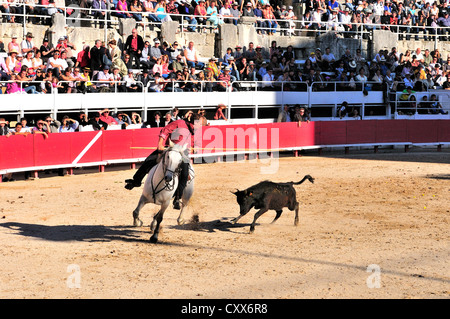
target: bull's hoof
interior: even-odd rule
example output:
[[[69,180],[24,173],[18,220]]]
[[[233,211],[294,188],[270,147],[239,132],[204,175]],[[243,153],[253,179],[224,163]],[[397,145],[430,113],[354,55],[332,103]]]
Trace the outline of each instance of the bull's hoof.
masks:
[[[154,243],[153,244],[157,243],[158,239],[158,237],[154,235],[150,237],[150,243]]]
[[[136,227],[142,227],[143,223],[139,218],[135,219],[134,218],[133,226]]]
[[[183,219],[177,219],[177,222],[179,226],[181,226],[185,224],[185,220]]]

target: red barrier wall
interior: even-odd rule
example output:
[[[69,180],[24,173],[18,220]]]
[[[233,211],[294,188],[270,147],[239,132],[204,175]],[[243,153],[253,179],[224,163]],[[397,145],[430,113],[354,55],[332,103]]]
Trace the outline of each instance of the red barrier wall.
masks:
[[[276,123],[268,124],[213,126],[203,127],[201,147],[208,147],[202,153],[258,151],[278,150],[311,146],[322,146],[389,143],[450,143],[450,120],[365,120],[363,121],[324,121],[304,123],[300,126],[296,123]],[[115,160],[131,160],[145,157],[156,147],[160,128],[93,132],[60,133],[52,134],[46,139],[41,135],[17,136],[5,137],[0,135],[0,170],[23,168],[24,170],[42,166],[87,164]]]

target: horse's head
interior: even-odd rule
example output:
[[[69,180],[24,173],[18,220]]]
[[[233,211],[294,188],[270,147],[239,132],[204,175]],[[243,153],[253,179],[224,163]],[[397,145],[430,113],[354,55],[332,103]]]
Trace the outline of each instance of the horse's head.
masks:
[[[164,178],[167,183],[171,182],[173,178],[175,173],[180,166],[183,161],[184,155],[187,145],[181,146],[170,142],[169,148],[165,150],[164,156],[165,170],[165,174]]]

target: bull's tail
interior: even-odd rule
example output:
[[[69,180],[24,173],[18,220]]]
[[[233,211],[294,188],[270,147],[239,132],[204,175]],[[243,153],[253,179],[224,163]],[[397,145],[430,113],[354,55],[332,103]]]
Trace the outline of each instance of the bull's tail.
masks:
[[[303,183],[304,181],[308,180],[312,183],[314,183],[314,178],[309,175],[305,175],[303,179],[301,181],[297,182],[292,182],[293,185],[299,185]]]

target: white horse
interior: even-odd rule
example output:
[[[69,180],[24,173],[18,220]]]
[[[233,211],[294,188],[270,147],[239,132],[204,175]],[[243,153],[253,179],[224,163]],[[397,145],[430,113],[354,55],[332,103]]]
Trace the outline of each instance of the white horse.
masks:
[[[180,171],[180,166],[183,160],[189,160],[184,154],[186,147],[181,146],[171,143],[170,147],[162,153],[160,162],[151,169],[145,182],[143,192],[136,208],[133,212],[134,226],[142,226],[143,222],[139,218],[139,213],[145,204],[152,203],[160,205],[160,209],[154,217],[150,228],[153,232],[149,242],[157,243],[161,223],[164,213],[171,201],[178,186],[178,178]],[[183,212],[193,194],[194,188],[194,181],[195,173],[191,164],[189,166],[189,179],[183,193],[181,200],[181,210],[177,221],[180,226],[184,223]]]

